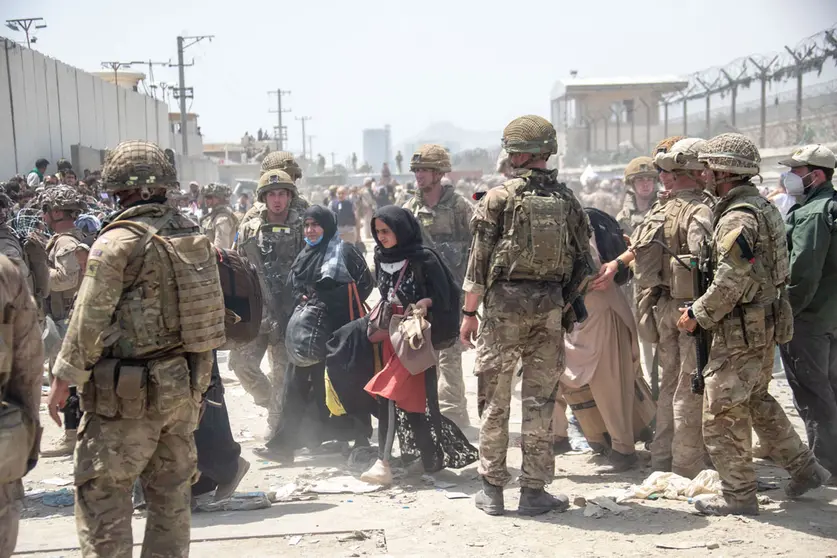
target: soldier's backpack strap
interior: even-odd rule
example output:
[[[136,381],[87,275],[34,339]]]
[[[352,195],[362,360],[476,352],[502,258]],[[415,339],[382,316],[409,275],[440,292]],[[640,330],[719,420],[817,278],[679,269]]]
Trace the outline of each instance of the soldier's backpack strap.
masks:
[[[141,241],[136,245],[129,258],[129,261],[133,261],[141,252],[154,235],[167,224],[174,216],[174,212],[170,210],[166,210],[163,215],[151,224],[146,224],[140,221],[126,220],[117,220],[107,226],[99,233],[100,235],[106,231],[120,227],[134,229],[143,234]]]

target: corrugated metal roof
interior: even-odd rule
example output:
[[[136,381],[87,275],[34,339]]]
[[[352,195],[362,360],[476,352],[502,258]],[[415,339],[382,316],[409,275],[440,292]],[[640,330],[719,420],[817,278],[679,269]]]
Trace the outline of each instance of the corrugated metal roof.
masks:
[[[651,86],[662,92],[676,91],[684,88],[689,84],[688,79],[678,76],[666,76],[646,77],[641,76],[635,77],[591,78],[578,78],[558,81],[552,88],[552,100],[561,97],[568,91],[572,92],[573,89],[584,90],[635,87],[646,87]]]

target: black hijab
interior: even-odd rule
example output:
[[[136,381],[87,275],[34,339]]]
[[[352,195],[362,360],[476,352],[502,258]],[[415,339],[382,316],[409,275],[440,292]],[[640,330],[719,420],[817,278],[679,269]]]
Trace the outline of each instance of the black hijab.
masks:
[[[294,286],[305,286],[312,287],[317,280],[329,242],[337,232],[336,216],[327,208],[319,205],[315,205],[308,208],[303,214],[303,227],[306,220],[311,219],[323,228],[323,237],[317,245],[313,246],[306,244],[293,263],[291,270],[291,279]]]
[[[387,263],[393,263],[408,259],[413,259],[422,255],[424,250],[420,225],[412,213],[405,209],[394,205],[390,205],[378,209],[373,216],[371,223],[371,232],[376,243],[375,252],[375,261]],[[375,227],[375,222],[378,218],[389,227],[395,235],[397,243],[394,247],[388,249],[383,247],[378,239]]]
[[[441,258],[434,250],[423,245],[421,227],[413,214],[405,209],[393,205],[379,208],[374,215],[372,221],[372,233],[376,243],[374,259],[378,270],[380,262],[393,263],[406,259],[421,268],[421,276],[415,279],[423,285],[424,295],[433,299],[433,341],[435,346],[443,339],[448,340],[454,338],[459,326],[459,306],[461,285],[457,284],[450,271]],[[375,219],[380,219],[395,233],[397,244],[393,248],[384,249],[378,240],[375,228]]]

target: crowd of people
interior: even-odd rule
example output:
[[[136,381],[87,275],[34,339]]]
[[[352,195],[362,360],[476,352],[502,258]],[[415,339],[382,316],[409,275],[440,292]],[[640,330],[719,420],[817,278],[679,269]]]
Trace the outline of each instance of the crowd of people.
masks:
[[[753,430],[765,455],[791,473],[785,492],[792,498],[830,482],[837,473],[837,391],[833,350],[837,318],[831,291],[837,273],[835,157],[824,145],[805,146],[787,158],[780,192],[764,197],[753,182],[762,162],[756,145],[737,133],[707,139],[671,137],[629,163],[619,184],[588,180],[574,193],[547,164],[557,150],[556,131],[547,120],[528,114],[506,126],[496,175],[479,184],[450,182],[451,157],[441,145],[422,145],[408,161],[416,183],[400,188],[390,178],[313,194],[314,206],[298,191],[302,172],[290,152],[266,154],[252,204],[233,206],[228,185],[192,183],[181,192],[171,153],[145,141],[127,141],[109,152],[101,172],[85,172],[81,182],[65,160],[51,178],[46,160],[4,184],[0,200],[0,298],[4,306],[1,384],[6,418],[17,412],[16,446],[4,445],[0,481],[0,557],[14,549],[24,477],[39,459],[39,401],[45,361],[50,379],[49,414],[65,431],[56,445],[40,451],[41,458],[74,454],[75,514],[83,555],[131,556],[131,503],[148,507],[144,553],[180,556],[189,545],[190,509],[201,494],[220,501],[231,497],[251,466],[232,436],[217,351],[230,349],[229,366],[255,404],[268,410],[264,445],[253,450],[259,457],[290,466],[299,452],[338,442],[350,461],[373,454],[360,480],[385,485],[393,483],[393,468],[414,465],[429,473],[477,462],[482,485],[475,506],[490,516],[504,514],[511,397],[519,381],[523,416],[519,514],[531,516],[569,508],[568,497],[544,490],[554,478],[555,455],[569,450],[567,408],[575,415],[592,449],[609,460],[604,472],[621,473],[638,465],[637,442],[648,442],[652,468],[691,478],[712,467],[721,479],[722,495],[695,503],[704,515],[757,514]],[[778,346],[807,434],[806,446],[768,390]],[[479,442],[473,446],[463,431],[470,423],[461,356],[475,348]],[[377,452],[369,453],[374,417],[377,421]],[[619,188],[625,188],[624,204],[614,203]],[[367,259],[365,237],[375,249]]]

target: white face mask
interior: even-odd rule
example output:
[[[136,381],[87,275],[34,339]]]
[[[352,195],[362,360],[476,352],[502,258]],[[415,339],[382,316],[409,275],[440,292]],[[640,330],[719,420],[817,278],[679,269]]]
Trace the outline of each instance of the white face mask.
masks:
[[[797,196],[805,194],[805,188],[803,178],[789,171],[781,174],[781,178],[788,195]]]

